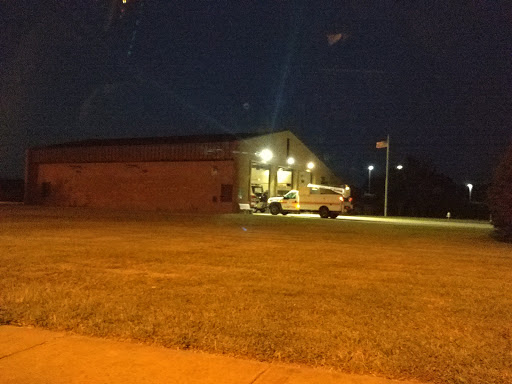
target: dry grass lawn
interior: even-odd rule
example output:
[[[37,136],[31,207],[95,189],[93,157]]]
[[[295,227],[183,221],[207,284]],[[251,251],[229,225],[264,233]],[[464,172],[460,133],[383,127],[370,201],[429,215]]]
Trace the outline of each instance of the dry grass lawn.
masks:
[[[30,325],[103,337],[134,340],[176,348],[193,349],[270,361],[278,361],[330,367],[343,371],[440,383],[512,383],[512,245],[497,243],[490,238],[488,230],[404,226],[315,219],[242,215],[186,216],[157,213],[122,213],[85,210],[17,207],[0,207],[0,324]]]

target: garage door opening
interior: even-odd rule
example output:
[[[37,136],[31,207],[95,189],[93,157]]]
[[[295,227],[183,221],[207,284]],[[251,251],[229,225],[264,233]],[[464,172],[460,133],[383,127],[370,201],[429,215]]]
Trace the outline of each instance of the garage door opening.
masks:
[[[259,202],[263,194],[266,192],[266,196],[268,197],[269,191],[270,166],[261,164],[253,163],[251,167],[251,172],[250,181],[251,185],[250,194],[251,194],[250,199],[251,205],[254,206],[258,202]]]
[[[291,169],[279,168],[277,172],[277,194],[278,196],[282,196],[292,189],[292,186],[293,172]]]

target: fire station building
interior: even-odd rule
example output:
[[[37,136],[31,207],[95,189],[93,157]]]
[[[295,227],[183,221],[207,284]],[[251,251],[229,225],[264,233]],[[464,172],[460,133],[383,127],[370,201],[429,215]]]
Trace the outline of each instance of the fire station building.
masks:
[[[25,203],[39,205],[151,210],[164,210],[172,212],[193,212],[220,213],[237,212],[240,204],[250,203],[255,191],[268,191],[268,196],[278,196],[309,183],[339,185],[341,181],[290,130],[267,134],[205,135],[123,139],[87,140],[29,149],[26,156]]]

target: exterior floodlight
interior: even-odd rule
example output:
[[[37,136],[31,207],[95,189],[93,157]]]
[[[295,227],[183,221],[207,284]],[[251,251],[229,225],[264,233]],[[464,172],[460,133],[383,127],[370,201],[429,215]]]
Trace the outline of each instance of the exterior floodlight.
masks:
[[[307,165],[308,170],[309,169],[313,169],[314,168],[314,164],[313,162],[309,162]]]
[[[272,151],[268,149],[263,149],[259,154],[259,155],[264,162],[270,161],[273,157],[273,155]]]
[[[398,165],[396,168],[399,170],[402,170],[403,168],[403,166],[402,165]]]
[[[373,167],[375,166],[371,165],[369,167],[368,165],[368,170],[371,171],[375,168]]]
[[[293,157],[289,157],[287,160],[287,164],[289,165],[293,165],[295,163],[295,159]]]

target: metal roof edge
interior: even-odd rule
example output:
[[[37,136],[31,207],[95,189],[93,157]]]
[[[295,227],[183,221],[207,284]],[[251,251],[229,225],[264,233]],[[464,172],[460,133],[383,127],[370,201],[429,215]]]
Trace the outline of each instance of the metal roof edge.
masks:
[[[87,139],[47,145],[30,147],[30,150],[51,149],[78,147],[116,146],[147,145],[170,144],[193,143],[228,142],[241,140],[268,135],[276,132],[269,132],[265,133],[259,132],[239,132],[241,133],[225,134],[188,135],[154,137],[122,138],[94,139]]]

